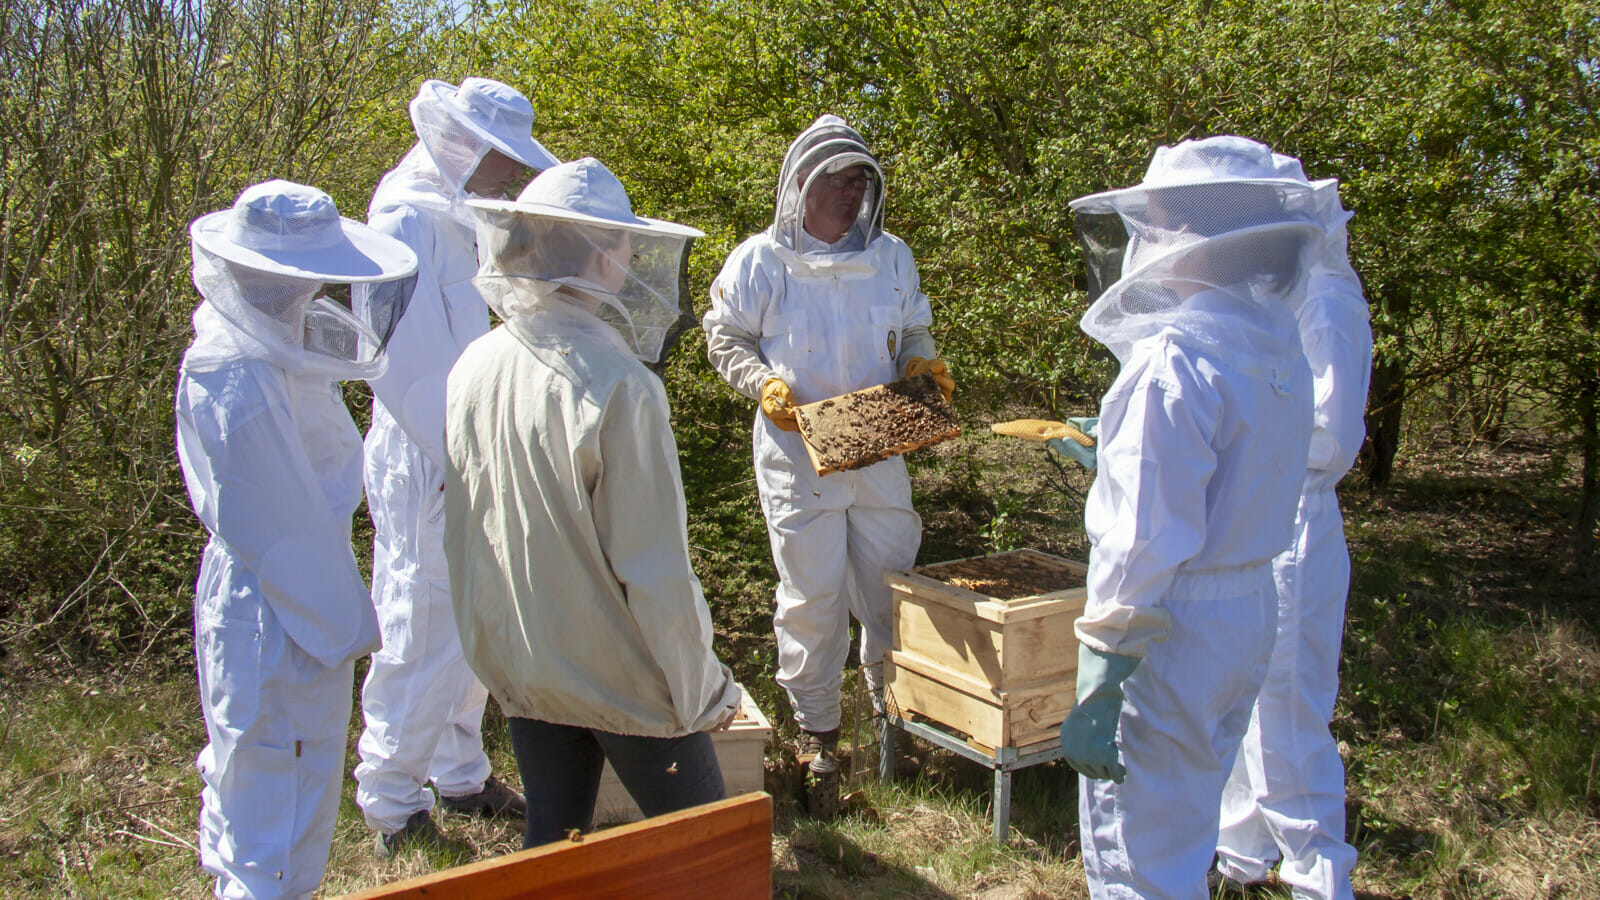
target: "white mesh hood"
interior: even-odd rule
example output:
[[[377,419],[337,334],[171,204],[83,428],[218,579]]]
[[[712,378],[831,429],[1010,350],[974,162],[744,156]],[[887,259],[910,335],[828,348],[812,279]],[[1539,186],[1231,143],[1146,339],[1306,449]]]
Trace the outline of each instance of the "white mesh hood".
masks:
[[[1085,249],[1092,303],[1080,322],[1084,331],[1107,346],[1125,363],[1134,343],[1168,328],[1204,338],[1214,351],[1243,358],[1286,353],[1298,343],[1294,322],[1312,266],[1320,256],[1325,235],[1334,224],[1324,191],[1307,181],[1298,162],[1251,140],[1228,136],[1159,148],[1142,184],[1074,200],[1075,225]]]
[[[420,142],[389,177],[408,178],[432,187],[439,193],[423,190],[416,199],[419,205],[438,207],[468,225],[473,219],[464,207],[466,183],[492,148],[538,172],[558,164],[556,158],[530,136],[534,120],[532,108],[523,95],[498,81],[469,77],[458,87],[439,80],[425,81],[410,105],[410,116]]]
[[[211,369],[239,358],[259,358],[294,374],[319,374],[344,381],[379,377],[387,369],[386,342],[409,301],[415,275],[391,281],[350,285],[350,305],[319,295],[324,283],[255,270],[227,261],[197,245],[193,245],[193,281],[204,302],[193,318],[198,338],[186,358],[190,370]]]
[[[884,199],[882,170],[860,134],[837,115],[823,115],[793,141],[786,154],[779,176],[775,215],[770,235],[780,248],[805,259],[858,252],[870,245],[882,232]],[[804,233],[804,199],[817,179],[857,165],[865,166],[868,181],[855,222],[842,240],[821,250],[807,250],[820,242]]]
[[[556,166],[535,178],[515,201],[472,201],[478,220],[480,271],[473,281],[490,307],[508,321],[564,305],[584,307],[615,330],[632,353],[648,365],[661,364],[682,332],[695,323],[688,302],[686,260],[698,229],[634,215],[621,182],[597,160],[586,158]]]
[[[266,360],[292,373],[317,373],[340,379],[374,378],[386,368],[385,344],[410,301],[418,260],[407,246],[366,226],[340,216],[331,198],[318,189],[277,179],[246,187],[232,208],[199,217],[190,224],[193,282],[215,317],[196,314],[197,348],[190,363],[220,363],[242,356]],[[327,284],[344,286],[334,292],[337,300],[318,293]]]

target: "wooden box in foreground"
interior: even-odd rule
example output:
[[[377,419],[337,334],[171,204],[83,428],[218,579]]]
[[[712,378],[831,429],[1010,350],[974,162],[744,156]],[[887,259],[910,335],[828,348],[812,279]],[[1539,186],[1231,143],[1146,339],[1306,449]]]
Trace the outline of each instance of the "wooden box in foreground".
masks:
[[[729,797],[762,791],[764,787],[764,748],[771,731],[770,723],[747,692],[741,686],[742,702],[740,713],[727,731],[711,733],[713,744],[723,775],[726,793]],[[642,814],[608,762],[604,768],[595,810],[595,825],[606,825],[637,821],[642,818]]]
[[[894,593],[894,640],[885,671],[891,706],[903,716],[912,713],[968,735],[972,741],[987,748],[1022,747],[1058,739],[1058,728],[1073,704],[1078,647],[1073,627],[1084,606],[1086,565],[1028,549],[926,566],[885,576]]]

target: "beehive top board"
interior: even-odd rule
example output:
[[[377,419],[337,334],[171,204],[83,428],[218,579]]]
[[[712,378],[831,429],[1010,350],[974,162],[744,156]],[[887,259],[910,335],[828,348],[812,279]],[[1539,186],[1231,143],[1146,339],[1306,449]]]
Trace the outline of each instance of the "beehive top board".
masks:
[[[800,406],[797,411],[798,426],[818,475],[862,467],[957,436],[960,432],[951,407],[929,374],[921,375]]]

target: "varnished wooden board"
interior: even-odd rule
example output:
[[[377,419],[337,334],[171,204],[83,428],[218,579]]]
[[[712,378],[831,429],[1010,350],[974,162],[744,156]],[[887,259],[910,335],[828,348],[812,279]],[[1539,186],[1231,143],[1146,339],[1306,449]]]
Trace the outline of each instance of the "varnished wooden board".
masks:
[[[769,898],[771,894],[771,796],[756,792],[583,836],[579,842],[563,841],[349,895],[360,900],[414,900],[461,897],[476,900],[512,900],[516,898],[678,898],[694,900],[709,898]]]
[[[814,467],[819,475],[862,467],[957,436],[961,433],[950,404],[945,399],[931,376],[927,374],[857,391],[802,406],[796,411],[801,433]]]

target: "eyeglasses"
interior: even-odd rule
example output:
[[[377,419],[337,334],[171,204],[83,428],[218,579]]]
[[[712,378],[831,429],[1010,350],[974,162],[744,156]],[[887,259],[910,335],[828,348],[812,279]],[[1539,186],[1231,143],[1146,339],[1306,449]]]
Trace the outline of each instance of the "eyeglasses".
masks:
[[[872,181],[867,174],[852,175],[845,173],[824,174],[823,180],[830,189],[837,190],[844,190],[848,188],[853,188],[864,191]]]

